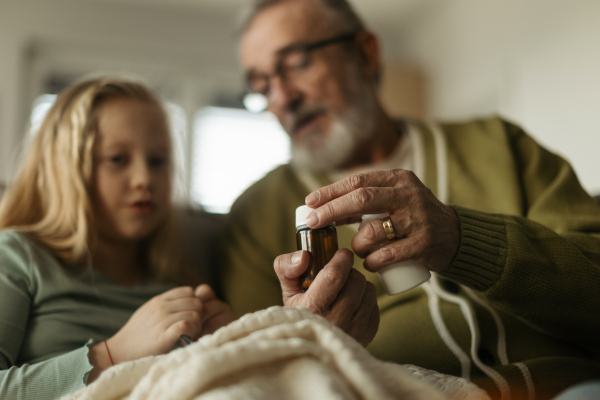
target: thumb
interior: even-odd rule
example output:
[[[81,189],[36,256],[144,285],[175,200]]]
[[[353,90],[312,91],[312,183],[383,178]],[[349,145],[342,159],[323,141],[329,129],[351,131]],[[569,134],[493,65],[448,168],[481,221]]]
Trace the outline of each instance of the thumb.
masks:
[[[215,293],[214,292],[211,287],[207,284],[200,284],[195,290],[195,296],[204,302],[215,299],[216,297]]]
[[[309,264],[309,254],[305,251],[296,251],[298,252],[281,255],[276,258],[274,262],[274,268],[280,282],[282,290],[284,305],[287,299],[295,295],[303,293],[302,286],[298,278],[305,272]]]

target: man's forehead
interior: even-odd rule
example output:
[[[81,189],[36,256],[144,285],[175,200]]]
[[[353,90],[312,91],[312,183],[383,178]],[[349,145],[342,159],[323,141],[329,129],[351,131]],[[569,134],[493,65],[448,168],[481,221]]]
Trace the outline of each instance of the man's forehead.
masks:
[[[269,7],[258,13],[243,35],[240,44],[240,50],[242,63],[245,69],[266,67],[277,54],[277,51],[295,43],[304,43],[321,39],[332,30],[327,10],[320,2],[313,0],[287,0]]]

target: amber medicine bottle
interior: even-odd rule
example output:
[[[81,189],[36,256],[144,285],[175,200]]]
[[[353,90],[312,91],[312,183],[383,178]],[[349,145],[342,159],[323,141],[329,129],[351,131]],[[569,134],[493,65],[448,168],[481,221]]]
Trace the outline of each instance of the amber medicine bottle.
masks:
[[[304,250],[308,252],[310,257],[309,265],[306,271],[300,278],[303,290],[306,291],[312,283],[320,270],[331,260],[338,249],[338,242],[336,229],[332,224],[319,229],[310,229],[306,223],[306,218],[313,209],[307,206],[301,206],[296,209],[296,225],[297,231],[296,235],[297,247],[298,250]]]

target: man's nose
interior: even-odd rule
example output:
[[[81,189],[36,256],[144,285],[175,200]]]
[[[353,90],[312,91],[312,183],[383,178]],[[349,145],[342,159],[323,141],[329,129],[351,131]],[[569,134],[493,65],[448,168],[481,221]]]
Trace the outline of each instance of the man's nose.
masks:
[[[296,86],[294,82],[288,79],[283,79],[279,76],[274,76],[270,83],[269,103],[270,102],[269,110],[278,116],[296,108],[301,103],[302,93],[300,89]]]

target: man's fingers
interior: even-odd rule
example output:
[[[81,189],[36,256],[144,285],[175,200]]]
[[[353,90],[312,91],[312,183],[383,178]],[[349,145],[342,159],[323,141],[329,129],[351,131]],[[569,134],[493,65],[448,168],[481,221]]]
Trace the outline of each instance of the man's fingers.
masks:
[[[385,233],[381,219],[374,219],[365,224],[354,237],[351,242],[351,246],[356,255],[361,258],[365,258],[373,248],[375,245],[382,244],[389,242]]]
[[[358,232],[352,240],[351,245],[353,250],[359,257],[364,258],[378,245],[382,246],[390,243],[384,229],[382,219],[374,219],[365,224]],[[390,216],[395,237],[399,239],[406,237],[419,227],[419,222],[410,211],[400,209]]]
[[[361,222],[362,218],[361,216],[352,216],[354,217],[347,218],[340,220],[335,221],[336,226],[339,226],[344,225],[357,223]]]
[[[379,307],[377,302],[376,289],[374,285],[370,283],[370,288],[366,289],[365,296],[367,296],[367,294],[372,301],[371,311],[369,315],[368,323],[368,327],[364,343],[362,342],[365,347],[372,341],[376,334],[378,330],[380,322],[380,316]],[[364,308],[367,310],[368,306]]]
[[[354,314],[350,323],[351,328],[348,333],[352,336],[364,346],[367,346],[372,340],[378,330],[379,322],[379,309],[377,303],[376,288],[372,283],[367,281],[360,301],[358,310]]]
[[[288,298],[292,296],[303,292],[301,284],[297,278],[307,269],[309,262],[309,254],[305,251],[296,251],[298,252],[278,256],[274,262],[274,269],[277,275],[281,285],[284,302]]]
[[[335,325],[345,330],[349,325],[355,313],[361,305],[366,287],[367,281],[363,274],[352,268],[344,285],[331,307],[331,309],[328,320]]]
[[[410,260],[418,260],[421,252],[421,246],[418,240],[414,237],[401,239],[391,243],[373,252],[366,257],[363,263],[365,269],[371,272],[376,272],[389,265],[398,262]]]
[[[367,214],[388,213],[395,210],[398,206],[404,202],[401,189],[389,187],[369,187],[358,189],[333,200],[316,209],[309,214],[306,221],[311,228],[316,229],[327,225],[333,222],[346,219],[353,218]]]
[[[308,308],[314,313],[321,315],[330,307],[344,286],[353,265],[353,253],[347,249],[339,249],[329,263],[319,272],[303,298],[303,305]]]
[[[280,279],[283,278],[287,280],[293,280],[300,276],[305,271],[308,266],[309,257],[306,251],[301,250],[296,252],[278,256],[274,262],[274,268],[276,273]]]
[[[371,311],[371,313],[369,317],[369,330],[370,340],[367,341],[364,345],[365,347],[372,341],[376,334],[377,333],[380,322],[380,313],[379,308],[377,303],[375,301],[375,304]]]
[[[306,205],[312,208],[316,208],[332,200],[342,196],[360,188],[373,187],[390,187],[395,185],[398,180],[406,173],[413,173],[409,171],[397,169],[398,170],[387,170],[375,171],[353,175],[340,181],[322,188],[308,195],[305,200]]]

